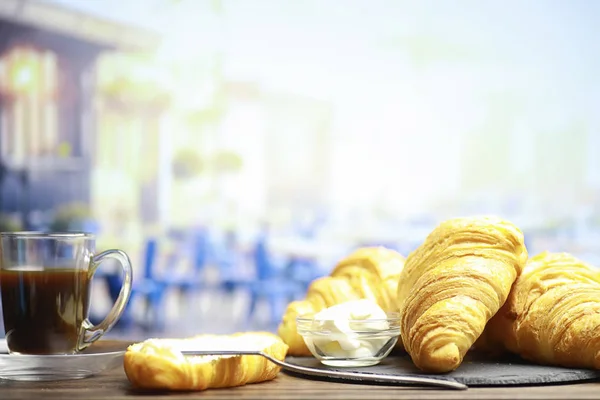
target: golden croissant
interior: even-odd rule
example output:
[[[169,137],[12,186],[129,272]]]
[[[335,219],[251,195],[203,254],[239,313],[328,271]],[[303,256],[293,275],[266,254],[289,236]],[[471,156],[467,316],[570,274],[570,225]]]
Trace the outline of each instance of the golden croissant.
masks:
[[[278,334],[289,347],[288,354],[298,356],[307,356],[311,355],[301,336],[297,333],[296,318],[304,314],[312,314],[331,306],[352,300],[365,299],[370,299],[374,301],[386,312],[397,311],[395,300],[399,276],[404,264],[404,257],[394,250],[378,247],[365,247],[356,250],[340,261],[329,276],[320,278],[311,283],[304,300],[296,301],[289,304],[278,329]]]
[[[505,305],[490,322],[485,332],[489,343],[502,344],[508,350],[534,362],[568,367],[591,368],[600,369],[600,271],[567,253],[552,253],[544,252],[530,259],[515,284]]]
[[[151,339],[131,345],[127,350],[124,357],[124,369],[127,377],[135,388],[162,390],[186,391],[239,386],[249,383],[256,383],[274,379],[280,371],[279,367],[260,356],[199,356],[187,357],[182,355],[181,350],[260,350],[280,360],[284,361],[288,346],[276,335],[266,332],[250,332],[231,335],[202,335],[185,339]]]
[[[460,365],[466,353],[482,333],[487,323],[506,301],[513,283],[521,271],[527,259],[527,253],[522,232],[511,223],[495,217],[469,217],[452,219],[441,223],[429,234],[424,243],[408,256],[399,281],[397,301],[401,318],[401,338],[415,365],[423,371],[439,373],[452,371]]]

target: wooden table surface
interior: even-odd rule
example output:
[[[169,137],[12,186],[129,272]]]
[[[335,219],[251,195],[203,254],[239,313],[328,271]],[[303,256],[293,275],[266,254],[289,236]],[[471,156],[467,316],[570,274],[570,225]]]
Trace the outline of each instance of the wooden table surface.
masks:
[[[121,367],[88,379],[54,382],[26,382],[0,381],[0,399],[4,400],[54,399],[107,399],[114,400],[144,397],[155,399],[188,399],[192,398],[211,399],[349,399],[467,399],[471,398],[502,399],[531,398],[568,399],[600,398],[600,383],[586,383],[573,385],[490,388],[474,388],[463,391],[436,390],[381,386],[374,386],[307,380],[290,376],[282,372],[274,381],[227,389],[213,389],[201,392],[181,393],[145,393],[133,391]]]

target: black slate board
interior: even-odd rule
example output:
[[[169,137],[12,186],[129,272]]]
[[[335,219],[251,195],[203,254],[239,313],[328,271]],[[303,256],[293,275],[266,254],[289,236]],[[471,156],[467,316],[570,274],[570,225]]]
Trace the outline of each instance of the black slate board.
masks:
[[[391,375],[406,374],[442,378],[458,381],[469,386],[524,386],[579,382],[600,379],[600,371],[536,365],[515,357],[499,359],[494,359],[471,353],[466,356],[461,366],[456,370],[450,373],[437,375],[426,375],[415,367],[408,355],[402,356],[390,356],[384,359],[380,364],[368,367],[348,368],[331,367],[323,365],[316,359],[312,357],[286,357],[289,363],[303,366],[349,372],[373,373]],[[302,376],[302,374],[293,373],[293,375]]]

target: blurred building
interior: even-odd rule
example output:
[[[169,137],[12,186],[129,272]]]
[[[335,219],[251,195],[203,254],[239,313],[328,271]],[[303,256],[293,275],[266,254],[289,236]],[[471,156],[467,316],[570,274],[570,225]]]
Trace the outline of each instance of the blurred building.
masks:
[[[461,164],[461,187],[465,198],[473,197],[469,204],[479,203],[484,207],[476,211],[501,210],[508,212],[517,212],[519,207],[524,208],[527,204],[540,212],[552,213],[557,209],[568,210],[579,205],[586,195],[594,189],[594,169],[598,136],[588,124],[561,120],[545,114],[536,119],[506,98],[504,102],[489,103],[487,119],[480,127],[464,134]]]
[[[123,226],[131,223],[138,224],[142,221],[149,224],[163,222],[163,206],[162,196],[169,193],[169,189],[163,185],[171,180],[170,146],[174,133],[165,127],[165,120],[169,114],[171,97],[167,89],[160,87],[150,75],[159,70],[150,58],[141,54],[127,54],[116,52],[103,54],[97,61],[97,89],[95,95],[95,104],[97,139],[92,184],[92,206],[95,217],[103,221],[105,230],[123,230]]]
[[[327,186],[330,178],[331,154],[330,148],[332,111],[329,103],[293,94],[284,94],[270,91],[251,81],[222,81],[219,90],[223,103],[213,127],[198,128],[187,142],[189,151],[194,150],[203,162],[202,170],[197,179],[188,179],[185,191],[175,177],[171,206],[173,219],[179,223],[195,221],[210,222],[220,225],[240,224],[244,220],[255,221],[271,217],[279,211],[289,215],[290,211],[316,210],[326,202]],[[184,132],[175,132],[171,138],[186,136]]]
[[[270,207],[281,207],[287,205],[293,205],[299,208],[317,209],[323,206],[327,200],[328,187],[332,162],[332,107],[327,102],[293,94],[279,94],[275,93],[265,96],[265,107],[269,116],[266,127],[266,155],[268,203]]]
[[[553,197],[560,199],[566,197],[577,198],[582,195],[587,185],[587,170],[589,154],[587,150],[589,131],[585,125],[580,124],[549,130],[542,130],[536,133],[535,137],[536,141],[535,152],[532,156],[535,161],[535,169],[532,174],[535,178],[534,188],[537,193],[549,199]]]
[[[63,203],[80,202],[89,203],[91,198],[90,177],[97,139],[95,125],[96,116],[94,102],[96,57],[103,52],[115,49],[152,49],[159,38],[149,32],[102,20],[50,4],[33,1],[3,0],[0,4],[0,211],[20,213],[26,225],[31,225],[28,216],[31,210],[50,210]]]
[[[502,190],[508,192],[516,190],[523,184],[518,177],[522,172],[514,159],[515,150],[520,147],[519,143],[522,139],[516,135],[512,135],[517,126],[518,111],[511,103],[509,98],[503,98],[498,101],[491,101],[487,104],[486,117],[481,125],[464,134],[462,156],[460,160],[461,166],[461,188],[467,192]]]

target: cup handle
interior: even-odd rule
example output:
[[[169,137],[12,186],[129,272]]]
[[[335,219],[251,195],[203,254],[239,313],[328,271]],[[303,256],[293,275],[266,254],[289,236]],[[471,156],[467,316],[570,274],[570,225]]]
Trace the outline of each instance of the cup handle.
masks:
[[[93,343],[110,330],[117,322],[123,313],[129,300],[131,294],[133,273],[130,260],[126,253],[120,250],[108,250],[93,256],[90,265],[90,272],[92,276],[103,261],[110,258],[118,261],[121,265],[124,275],[123,283],[118,297],[112,308],[104,320],[97,325],[93,325],[87,318],[84,322],[78,347],[79,352]]]

